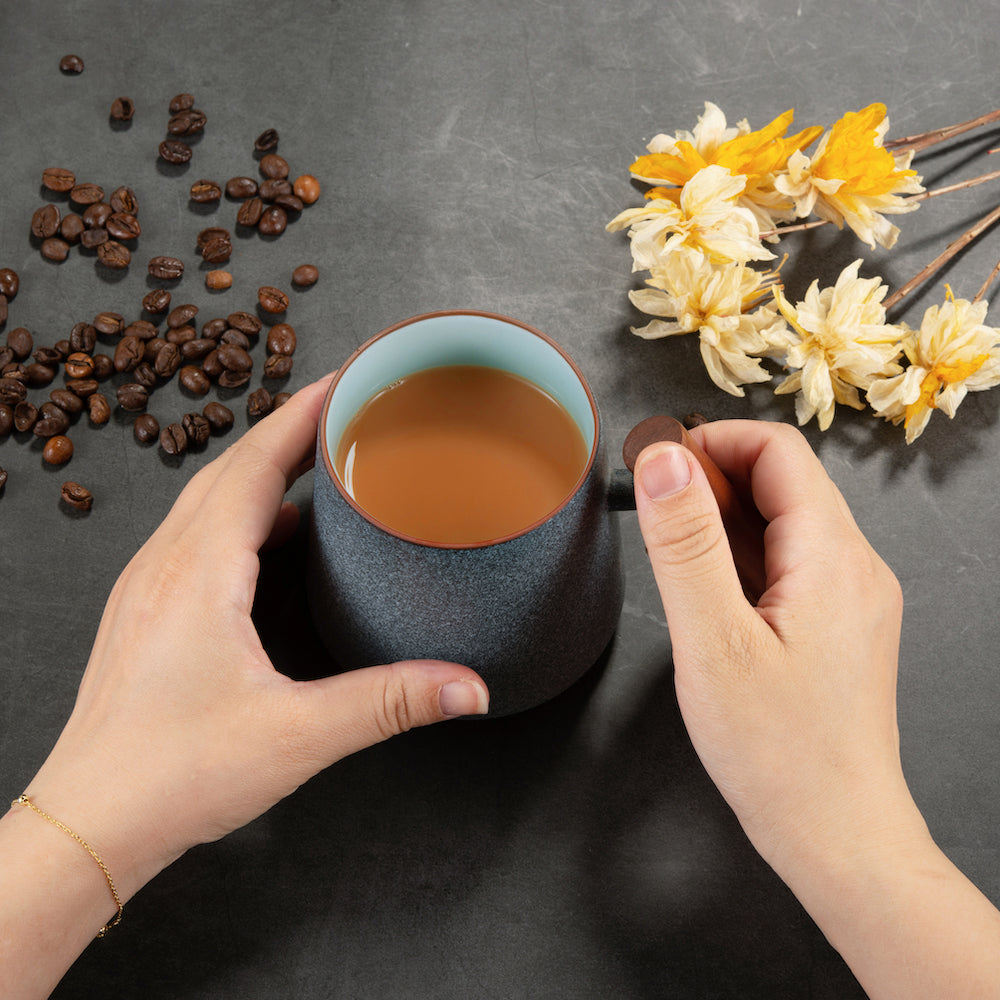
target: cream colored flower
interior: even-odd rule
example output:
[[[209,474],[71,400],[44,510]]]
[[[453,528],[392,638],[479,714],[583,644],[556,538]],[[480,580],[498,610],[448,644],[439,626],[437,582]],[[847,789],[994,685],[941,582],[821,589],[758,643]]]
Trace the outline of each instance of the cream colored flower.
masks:
[[[775,189],[794,200],[796,216],[803,219],[812,213],[843,228],[844,223],[874,250],[876,244],[888,248],[895,244],[900,230],[885,219],[883,215],[913,212],[920,203],[899,195],[922,193],[921,178],[909,167],[913,153],[894,155],[882,146],[889,124],[884,104],[873,104],[859,112],[845,114],[822,138],[811,158],[797,150],[788,157],[786,173],[775,179]]]
[[[796,414],[800,426],[816,416],[820,430],[827,430],[833,418],[837,402],[859,409],[865,407],[857,391],[869,389],[875,378],[894,376],[902,370],[895,360],[899,355],[901,330],[885,323],[885,311],[881,304],[888,290],[880,278],[864,279],[857,277],[861,259],[841,271],[834,286],[820,290],[817,280],[810,285],[804,301],[792,306],[777,287],[773,291],[779,310],[791,328],[793,338],[785,354],[784,365],[793,371],[775,390],[776,394],[796,393]]]
[[[896,424],[904,422],[906,443],[911,444],[924,430],[934,410],[939,409],[951,419],[968,392],[988,389],[1000,384],[1000,330],[984,324],[988,306],[985,301],[973,303],[963,299],[955,300],[948,288],[948,298],[942,306],[931,306],[924,314],[919,331],[904,327],[903,349],[909,364],[902,374],[873,382],[866,395],[876,414]]]
[[[611,233],[628,227],[634,270],[652,270],[676,248],[683,246],[703,251],[713,263],[742,262],[773,259],[775,255],[761,246],[759,225],[753,213],[735,204],[746,183],[746,177],[732,175],[723,166],[711,165],[697,172],[684,186],[676,203],[671,199],[651,199],[644,206],[623,211],[606,226]]]
[[[743,396],[742,384],[769,381],[771,377],[756,355],[767,351],[772,343],[762,332],[772,328],[778,318],[773,311],[750,312],[776,281],[774,272],[760,273],[741,263],[714,265],[704,253],[682,246],[664,257],[652,271],[646,288],[630,292],[630,300],[641,311],[658,318],[642,327],[633,327],[632,332],[645,339],[657,339],[669,336],[698,332],[703,361],[715,385],[734,395]]]

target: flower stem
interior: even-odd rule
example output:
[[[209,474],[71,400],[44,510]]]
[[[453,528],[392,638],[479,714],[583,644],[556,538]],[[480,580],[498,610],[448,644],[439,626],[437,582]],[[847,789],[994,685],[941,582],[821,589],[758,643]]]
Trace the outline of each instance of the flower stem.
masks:
[[[898,138],[884,143],[884,148],[894,150],[912,151],[917,152],[941,142],[946,141],[973,129],[1000,120],[1000,108],[957,125],[947,126],[908,136]]]
[[[974,303],[978,302],[984,298],[990,286],[1000,273],[1000,260],[991,272],[982,286],[975,296],[972,301]]]
[[[1000,177],[1000,169],[992,172],[971,178],[942,187],[926,190],[918,194],[907,197],[905,201],[920,201],[974,186]]]

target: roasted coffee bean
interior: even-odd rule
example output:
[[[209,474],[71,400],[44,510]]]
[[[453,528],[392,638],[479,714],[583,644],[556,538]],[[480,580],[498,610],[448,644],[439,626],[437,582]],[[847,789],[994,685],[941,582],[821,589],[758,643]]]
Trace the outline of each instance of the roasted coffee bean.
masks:
[[[142,411],[147,407],[149,395],[147,387],[138,383],[125,383],[117,388],[116,393],[117,402],[122,409],[132,412]]]
[[[158,420],[151,414],[147,412],[141,414],[136,417],[133,423],[133,435],[138,442],[144,444],[151,444],[158,440],[160,433],[160,428]]]
[[[259,195],[266,202],[272,202],[277,198],[283,195],[292,194],[292,185],[286,178],[271,178],[263,180],[259,187]]]
[[[259,168],[262,175],[267,178],[287,178],[289,173],[289,166],[286,160],[278,154],[272,153],[268,153],[260,159]]]
[[[167,139],[160,143],[158,149],[159,155],[164,161],[173,165],[183,165],[191,160],[193,153],[191,147],[182,141],[177,139]]]
[[[64,193],[69,191],[76,185],[76,178],[74,173],[67,169],[59,167],[50,167],[42,171],[42,186],[53,192]]]
[[[125,97],[120,97],[115,99],[112,103],[110,111],[110,118],[115,121],[124,122],[128,122],[133,118],[135,111],[135,105],[131,98]]]
[[[8,479],[8,474],[6,470],[0,467],[0,493],[2,493],[5,487],[6,483]]]
[[[111,411],[110,405],[107,399],[103,394],[95,392],[87,398],[87,403],[90,421],[96,425],[103,425],[110,419]]]
[[[186,303],[174,307],[167,316],[166,323],[169,328],[176,328],[188,324],[197,314],[199,310],[197,305],[190,303]]]
[[[202,369],[195,365],[185,365],[179,369],[178,379],[182,387],[188,391],[197,395],[204,395],[209,391],[211,384],[209,377]]]
[[[313,204],[320,197],[320,185],[318,180],[313,175],[305,174],[297,178],[293,184],[293,193],[302,200],[303,203],[307,205]]]
[[[160,431],[159,442],[164,452],[169,455],[181,455],[187,450],[188,438],[180,423],[171,423]]]
[[[224,270],[214,269],[206,273],[205,280],[206,287],[210,290],[216,291],[228,289],[232,286],[233,281],[233,277],[231,273]]]
[[[80,241],[82,235],[85,230],[85,224],[81,216],[74,213],[69,213],[63,217],[60,223],[59,232],[60,237],[73,246]]]
[[[59,65],[60,70],[65,73],[74,74],[78,74],[82,72],[84,68],[84,62],[80,56],[72,54],[67,54],[61,58]]]
[[[195,361],[203,359],[209,353],[216,348],[216,341],[206,338],[198,338],[184,342],[179,348],[181,356],[185,361]]]
[[[51,391],[49,395],[49,400],[69,415],[75,415],[81,412],[84,408],[84,403],[82,399],[70,390],[65,388],[58,388]]]
[[[19,289],[19,277],[16,271],[10,268],[0,268],[0,294],[3,294],[10,301],[15,298]]]
[[[14,427],[14,408],[5,403],[0,403],[0,437],[4,437],[10,433]]]
[[[272,205],[265,208],[258,223],[258,230],[265,235],[279,235],[284,232],[287,227],[287,214],[284,209],[276,205]]]
[[[231,240],[231,234],[229,230],[223,227],[215,226],[204,228],[199,232],[196,238],[196,246],[201,253],[205,246],[216,240]]]
[[[144,352],[143,340],[136,336],[130,335],[122,338],[116,346],[114,356],[114,367],[117,372],[131,372],[143,360]]]
[[[293,358],[287,355],[273,354],[266,359],[264,367],[264,374],[267,378],[274,379],[283,379],[290,375],[293,365]]]
[[[189,341],[197,338],[197,331],[192,325],[186,325],[176,328],[167,330],[165,334],[165,339],[171,343],[180,346]]]
[[[243,311],[240,311],[229,314],[226,318],[226,323],[228,327],[238,330],[248,336],[254,336],[260,333],[263,324],[259,318],[251,313]]]
[[[202,446],[208,441],[211,431],[211,427],[207,419],[201,414],[191,412],[183,416],[181,423],[191,445]]]
[[[47,440],[42,453],[43,460],[49,465],[61,465],[66,463],[72,456],[74,449],[71,439],[60,434],[51,437]]]
[[[273,395],[273,409],[277,409],[290,399],[292,396],[291,392],[283,391]]]
[[[84,379],[88,378],[92,375],[94,368],[93,358],[88,354],[81,351],[77,351],[72,354],[66,359],[65,366],[65,372],[68,377],[72,379]]]
[[[254,143],[254,149],[259,152],[269,152],[273,150],[278,146],[279,138],[279,134],[275,129],[271,128],[266,130],[259,135]]]
[[[102,334],[109,335],[120,335],[124,328],[124,317],[119,313],[112,311],[102,311],[95,316],[92,324],[96,331]]]
[[[255,196],[258,191],[258,183],[254,178],[247,176],[238,176],[229,179],[226,184],[225,190],[228,197],[239,200],[246,199]]]
[[[171,114],[176,114],[182,111],[192,108],[194,104],[194,96],[188,93],[181,93],[172,98],[169,104],[169,110]]]
[[[269,391],[265,387],[261,387],[250,393],[247,402],[247,411],[250,418],[257,418],[265,416],[270,412],[273,406],[273,400]]]
[[[230,409],[216,401],[211,401],[204,407],[202,413],[208,422],[213,432],[218,433],[223,433],[231,429],[234,423],[234,415]]]
[[[0,377],[7,377],[16,379],[26,385],[28,384],[28,380],[24,366],[19,362],[11,358],[4,361],[3,365],[0,369]],[[5,348],[4,355],[8,352]]]
[[[85,226],[89,229],[96,229],[105,228],[108,220],[113,213],[111,205],[103,201],[97,201],[86,208],[82,215]]]
[[[251,355],[244,347],[235,344],[221,343],[218,349],[219,361],[226,370],[237,372],[248,372],[252,370],[253,362]]]
[[[79,239],[80,245],[87,249],[95,249],[107,242],[109,237],[107,230],[103,228],[84,229],[80,234]]]
[[[216,183],[209,180],[202,179],[195,182],[191,186],[189,194],[191,200],[197,203],[210,203],[220,200],[222,196],[222,188]]]
[[[6,346],[0,347],[0,370],[7,364],[15,360],[14,352],[10,347],[5,345]]]
[[[248,351],[251,346],[249,337],[241,331],[234,328],[229,328],[223,333],[218,342],[221,346],[223,344],[234,345]]]
[[[258,289],[258,301],[262,309],[270,313],[275,314],[286,312],[289,303],[287,294],[279,289],[272,286],[263,286]]]
[[[139,319],[130,322],[123,331],[123,336],[135,336],[144,341],[147,341],[157,336],[157,329],[155,325],[148,321]]]
[[[177,372],[181,365],[182,355],[177,345],[167,341],[156,355],[153,365],[156,374],[165,379],[169,379]]]
[[[108,218],[105,226],[111,238],[119,240],[129,240],[138,238],[141,234],[141,228],[136,216],[123,212],[114,212]]]
[[[128,267],[131,260],[131,252],[121,243],[116,240],[110,239],[97,247],[98,260],[101,264],[111,269],[120,270]]]
[[[228,370],[223,370],[219,376],[217,381],[219,386],[224,388],[231,389],[239,388],[245,385],[249,382],[251,375],[249,371],[243,372],[239,372]]]
[[[226,318],[220,317],[216,317],[204,323],[202,327],[201,336],[206,339],[218,340],[222,333],[231,326]]]
[[[41,254],[44,258],[53,262],[60,262],[65,261],[69,254],[70,247],[68,243],[61,239],[56,237],[50,237],[42,242],[40,250]]]
[[[36,361],[26,366],[25,371],[29,385],[35,387],[39,387],[47,385],[54,379],[57,373],[56,367],[52,365],[46,365]]]
[[[26,358],[31,354],[33,347],[33,339],[32,335],[28,329],[24,327],[18,327],[8,331],[6,339],[7,346],[11,349],[13,356],[18,360],[22,360]]]
[[[8,298],[4,295],[0,294],[0,326],[6,323],[8,316]]]
[[[172,115],[167,124],[167,132],[174,136],[189,136],[202,132],[207,122],[206,114],[199,110],[192,107],[183,109]]]
[[[98,379],[103,379],[109,377],[115,370],[113,360],[110,356],[102,353],[93,355],[95,368],[94,373],[94,377]]]
[[[69,341],[72,353],[83,353],[88,354],[92,353],[96,346],[97,330],[95,326],[84,322],[74,324],[70,332]]]
[[[201,371],[209,378],[215,379],[219,377],[225,370],[220,361],[218,349],[214,349],[202,360]]]
[[[142,386],[148,390],[154,388],[158,382],[158,377],[152,364],[146,361],[142,361],[136,367],[131,374],[135,383]]]
[[[52,346],[57,353],[60,360],[64,360],[73,350],[71,342],[67,339],[57,341]]]
[[[12,407],[16,406],[20,402],[25,398],[27,389],[24,382],[16,378],[6,377],[0,377],[0,402]]]
[[[82,511],[89,511],[93,504],[93,494],[87,489],[74,481],[66,481],[62,485],[60,493],[61,500],[73,508]]]
[[[206,262],[214,264],[223,263],[227,262],[231,257],[233,248],[231,241],[228,237],[213,239],[209,241],[202,247],[201,252],[203,258]]]
[[[281,208],[287,213],[300,213],[304,208],[304,203],[295,194],[288,192],[277,194],[274,200],[274,205]]]
[[[66,381],[66,388],[82,399],[86,400],[95,393],[98,387],[98,383],[96,379],[90,378],[75,378]]]
[[[75,204],[88,206],[102,202],[104,198],[104,190],[100,185],[93,183],[77,183],[70,191],[70,198]]]
[[[58,207],[50,203],[35,210],[32,216],[31,225],[31,233],[36,237],[43,240],[54,236],[58,232],[60,220],[60,213]]]
[[[238,225],[248,227],[255,227],[258,223],[264,210],[264,204],[261,198],[255,196],[246,199],[240,206],[237,212],[236,220]]]
[[[130,188],[126,186],[120,186],[113,191],[109,198],[109,204],[113,211],[117,213],[125,213],[134,216],[138,215],[138,201],[134,191]]]
[[[181,278],[184,272],[184,262],[174,257],[161,255],[151,258],[148,265],[148,272],[152,277],[162,280],[173,280]]]
[[[33,356],[37,362],[46,365],[56,365],[61,363],[70,351],[63,353],[54,346],[49,347],[43,347],[36,350]]]
[[[319,275],[318,269],[315,265],[309,264],[305,264],[297,266],[292,274],[291,279],[292,283],[298,287],[308,287],[313,285],[317,282]]]
[[[40,438],[48,438],[64,434],[70,424],[69,414],[50,400],[43,403],[39,408],[38,418],[32,429],[34,435]]]
[[[152,364],[155,360],[156,356],[168,341],[160,337],[156,337],[151,339],[144,341],[144,351],[143,360]]]
[[[287,355],[293,355],[297,345],[297,337],[294,329],[289,323],[277,323],[269,330],[266,341],[267,349],[270,354]]]
[[[17,431],[22,432],[28,431],[32,429],[37,419],[38,414],[38,410],[35,404],[26,399],[18,403],[14,409],[14,426]]]
[[[153,289],[144,296],[141,303],[143,308],[148,312],[155,314],[161,314],[165,312],[169,309],[171,300],[171,293],[164,289]]]

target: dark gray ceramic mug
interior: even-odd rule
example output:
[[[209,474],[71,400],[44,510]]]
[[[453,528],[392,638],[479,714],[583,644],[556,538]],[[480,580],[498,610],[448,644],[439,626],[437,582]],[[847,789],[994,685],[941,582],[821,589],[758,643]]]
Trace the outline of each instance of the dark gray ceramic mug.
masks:
[[[491,692],[491,717],[530,709],[563,692],[592,667],[612,639],[621,611],[623,589],[617,525],[609,503],[609,480],[596,401],[579,368],[552,339],[516,320],[480,312],[451,311],[416,316],[379,333],[351,355],[338,372],[328,392],[319,423],[308,571],[308,597],[316,628],[340,670],[416,657],[461,662],[481,674]],[[351,497],[335,470],[333,456],[347,423],[372,395],[402,376],[433,367],[463,364],[483,365],[508,371],[529,379],[562,403],[579,426],[590,452],[586,466],[570,497],[543,521],[504,539],[468,546],[432,544],[404,536],[372,518]]]

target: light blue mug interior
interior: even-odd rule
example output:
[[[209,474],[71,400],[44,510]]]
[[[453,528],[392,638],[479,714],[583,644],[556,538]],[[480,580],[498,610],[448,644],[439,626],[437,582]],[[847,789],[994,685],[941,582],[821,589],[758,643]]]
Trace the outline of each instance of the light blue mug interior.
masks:
[[[444,313],[425,316],[391,329],[370,341],[345,364],[338,377],[327,409],[324,439],[332,469],[337,446],[349,422],[371,397],[399,378],[415,372],[447,365],[480,365],[505,370],[530,380],[562,404],[582,431],[589,455],[593,455],[597,435],[596,410],[591,394],[578,371],[561,351],[539,333],[499,317],[475,313]]]

